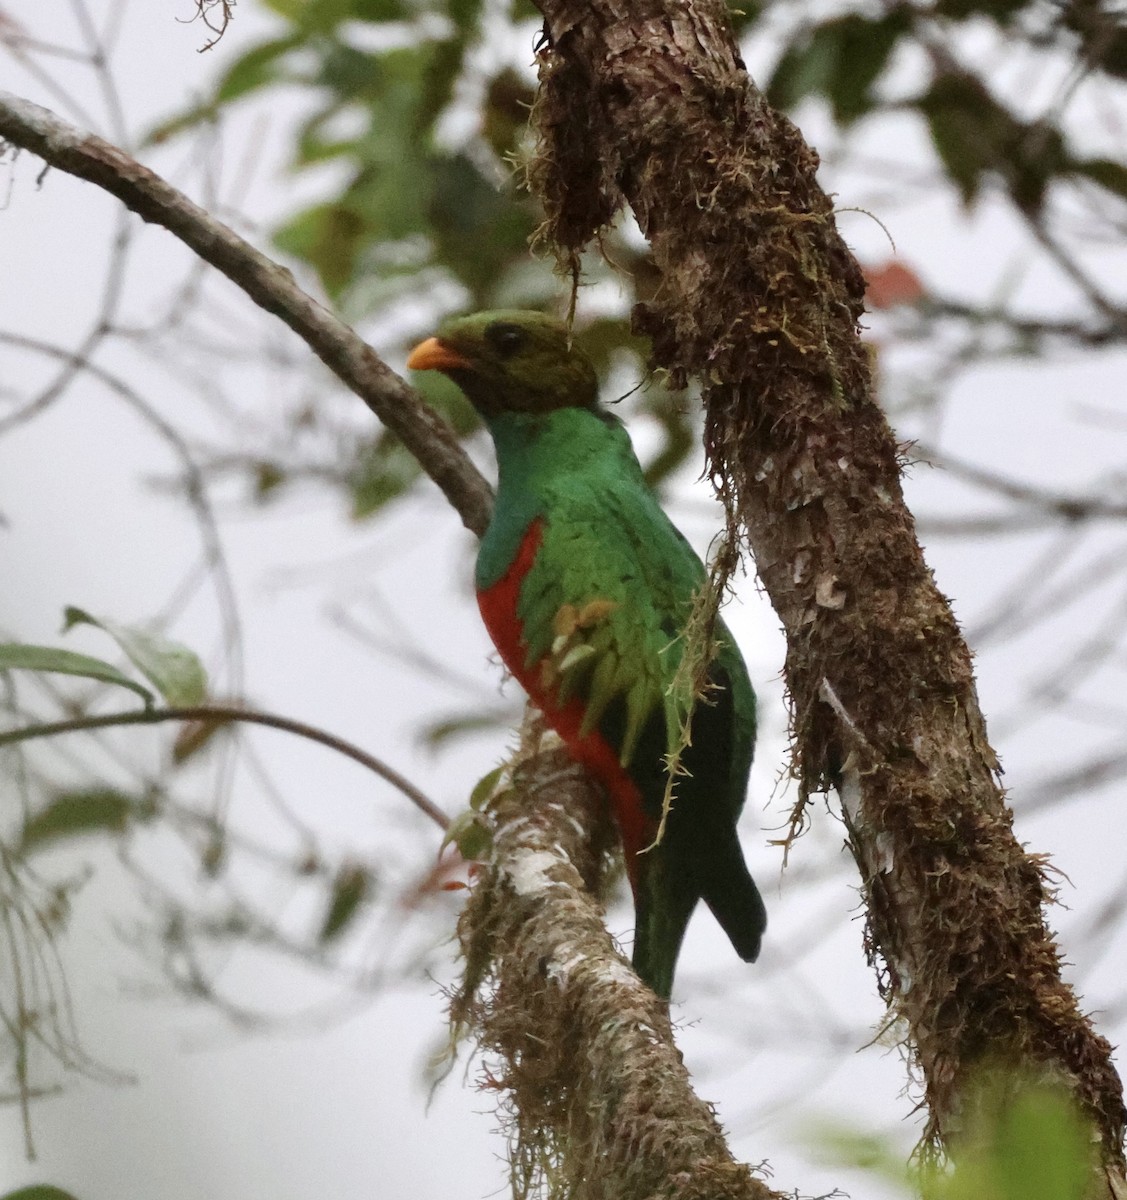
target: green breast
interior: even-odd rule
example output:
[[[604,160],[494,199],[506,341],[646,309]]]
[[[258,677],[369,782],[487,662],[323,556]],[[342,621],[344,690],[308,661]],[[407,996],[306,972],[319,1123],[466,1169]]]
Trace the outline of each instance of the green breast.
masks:
[[[554,526],[577,521],[591,523],[590,496],[636,492],[657,507],[645,484],[625,430],[616,418],[582,409],[568,408],[544,414],[505,412],[488,419],[498,459],[498,491],[492,520],[479,548],[476,571],[477,590],[489,589],[507,570],[529,525],[538,516],[549,518]]]

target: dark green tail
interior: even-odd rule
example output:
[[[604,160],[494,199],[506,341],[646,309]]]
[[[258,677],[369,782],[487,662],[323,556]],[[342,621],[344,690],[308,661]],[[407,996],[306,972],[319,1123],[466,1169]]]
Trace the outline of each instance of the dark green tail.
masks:
[[[637,973],[661,998],[670,999],[677,961],[687,926],[699,899],[704,900],[724,930],[740,958],[749,963],[757,960],[767,922],[764,902],[748,870],[733,830],[709,846],[700,846],[698,838],[689,837],[690,860],[685,862],[684,845],[655,848],[642,857],[649,859],[641,872],[636,900],[636,928],[632,962]]]

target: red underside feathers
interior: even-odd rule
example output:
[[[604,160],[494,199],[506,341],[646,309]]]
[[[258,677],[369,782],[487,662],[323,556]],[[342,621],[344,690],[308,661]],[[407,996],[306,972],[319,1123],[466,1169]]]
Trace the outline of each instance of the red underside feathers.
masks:
[[[636,855],[652,842],[656,827],[645,815],[639,790],[619,761],[617,753],[597,730],[580,735],[585,710],[582,698],[574,697],[561,707],[555,704],[552,694],[541,686],[540,661],[526,666],[525,659],[527,651],[517,610],[521,584],[534,563],[543,538],[543,518],[537,518],[529,526],[509,567],[500,580],[477,595],[482,618],[502,659],[576,759],[589,769],[607,791],[624,846],[627,869],[633,886],[636,878]]]

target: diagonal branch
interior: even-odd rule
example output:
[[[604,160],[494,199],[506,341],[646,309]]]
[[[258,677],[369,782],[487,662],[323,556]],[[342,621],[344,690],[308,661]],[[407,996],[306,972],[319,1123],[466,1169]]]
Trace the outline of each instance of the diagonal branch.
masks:
[[[283,320],[312,350],[401,440],[446,495],[468,529],[480,535],[487,524],[492,498],[489,486],[471,462],[448,425],[345,324],[296,285],[293,276],[139,162],[103,139],[74,127],[39,105],[0,91],[0,140],[31,151],[50,165],[104,188],[145,220],[168,229],[198,255],[228,277],[258,305]]]

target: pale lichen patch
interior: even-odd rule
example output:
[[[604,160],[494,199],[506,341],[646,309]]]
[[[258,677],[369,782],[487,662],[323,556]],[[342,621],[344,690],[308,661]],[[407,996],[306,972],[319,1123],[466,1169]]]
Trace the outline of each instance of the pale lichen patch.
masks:
[[[517,895],[526,897],[531,896],[542,890],[556,885],[549,872],[559,867],[560,863],[566,861],[564,855],[547,851],[538,851],[521,854],[508,868],[508,880]]]

